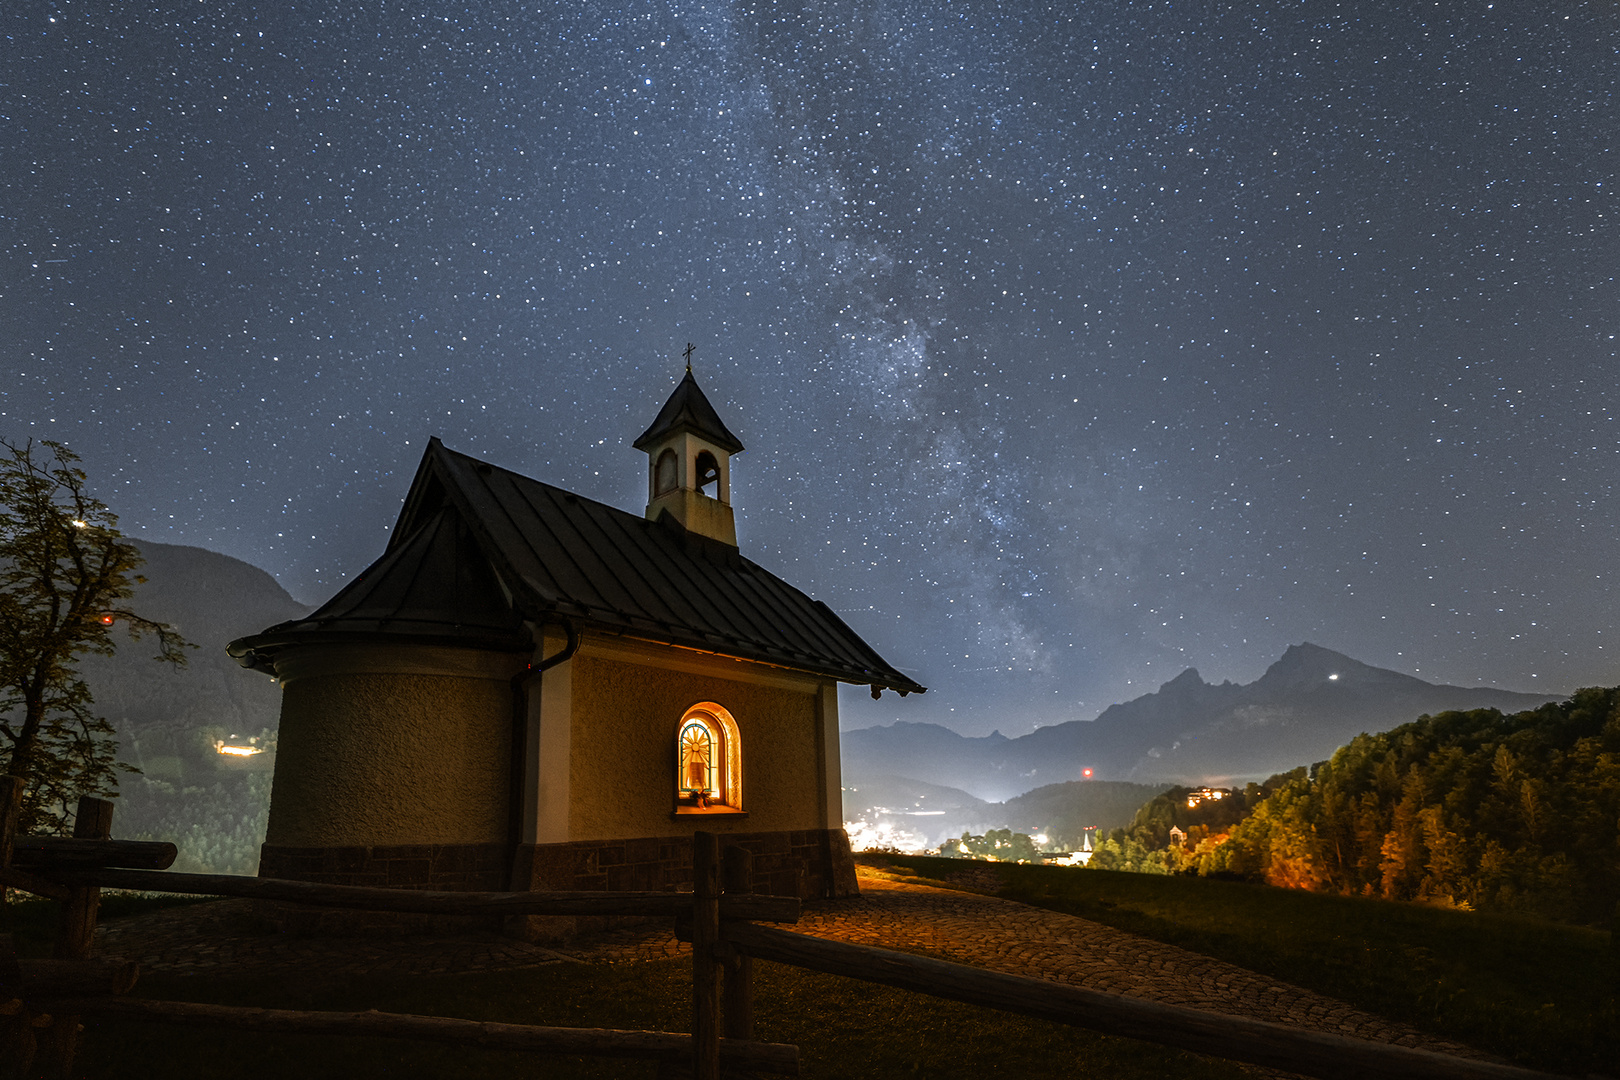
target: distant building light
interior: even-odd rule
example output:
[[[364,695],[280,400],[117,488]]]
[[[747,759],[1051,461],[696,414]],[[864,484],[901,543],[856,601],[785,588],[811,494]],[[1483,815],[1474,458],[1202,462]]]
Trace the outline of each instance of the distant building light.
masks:
[[[1328,676],[1330,681],[1337,681],[1340,679],[1340,675],[1337,673],[1333,673]]]

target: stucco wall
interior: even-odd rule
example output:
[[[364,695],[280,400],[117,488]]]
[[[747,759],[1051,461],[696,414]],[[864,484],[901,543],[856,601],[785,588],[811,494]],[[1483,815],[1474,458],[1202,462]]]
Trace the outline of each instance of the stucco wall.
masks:
[[[815,693],[673,671],[585,655],[573,659],[570,837],[575,841],[658,836],[699,828],[717,832],[752,832],[822,828],[821,779]],[[741,735],[745,819],[686,814],[673,817],[677,724],[687,708],[704,700],[720,704],[733,715]]]
[[[266,843],[293,846],[492,843],[507,839],[511,692],[505,679],[375,672],[316,674],[289,680],[284,688],[278,753]]]

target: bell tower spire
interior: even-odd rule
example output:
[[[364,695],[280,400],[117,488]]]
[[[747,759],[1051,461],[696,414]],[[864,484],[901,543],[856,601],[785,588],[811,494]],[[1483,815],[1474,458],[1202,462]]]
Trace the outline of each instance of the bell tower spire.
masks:
[[[645,516],[654,521],[667,512],[686,530],[737,547],[737,540],[729,487],[729,457],[745,448],[725,426],[697,384],[691,368],[691,356],[696,347],[688,343],[685,353],[686,373],[649,428],[632,445],[649,456],[649,500]]]

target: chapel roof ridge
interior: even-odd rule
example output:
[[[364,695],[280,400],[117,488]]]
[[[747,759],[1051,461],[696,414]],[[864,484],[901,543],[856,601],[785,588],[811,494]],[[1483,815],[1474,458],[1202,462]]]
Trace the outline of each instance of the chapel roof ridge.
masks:
[[[366,574],[412,575],[410,583],[372,581],[361,589],[368,603],[355,603],[376,634],[400,614],[377,610],[385,597],[446,597],[427,578],[447,574],[454,560],[415,557],[429,526],[442,531],[447,512],[458,521],[456,532],[436,532],[432,551],[445,552],[454,535],[470,554],[475,550],[508,594],[512,609],[525,620],[576,619],[583,627],[908,693],[926,689],[888,663],[829,608],[733,550],[689,534],[674,521],[654,521],[447,448],[437,437],[430,439],[384,556]],[[269,647],[283,640],[290,625],[233,643],[231,651],[245,663],[256,646],[266,670],[274,667]],[[339,607],[351,616],[362,615],[345,590],[301,626],[317,633]],[[417,612],[414,621],[420,626],[431,619]]]

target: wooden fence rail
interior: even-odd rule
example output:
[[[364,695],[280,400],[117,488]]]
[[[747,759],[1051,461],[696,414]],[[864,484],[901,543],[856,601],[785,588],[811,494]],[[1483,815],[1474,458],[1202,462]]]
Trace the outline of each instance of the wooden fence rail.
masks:
[[[38,877],[47,874],[52,883],[198,895],[241,897],[347,909],[448,915],[677,916],[692,911],[694,894],[667,892],[459,892],[353,886],[229,875],[211,875],[107,868],[97,869],[34,871]],[[802,905],[797,898],[760,895],[732,895],[720,899],[721,918],[797,923]]]
[[[167,870],[177,858],[177,848],[173,843],[50,836],[25,836],[16,838],[12,854],[12,867],[28,868],[67,869],[77,866],[90,868],[127,867],[150,870]]]
[[[763,959],[1329,1080],[1375,1076],[1389,1080],[1552,1080],[1550,1074],[1116,995],[761,926],[758,922],[796,923],[798,899],[748,895],[749,854],[738,846],[721,853],[715,834],[695,834],[693,893],[472,893],[386,889],[85,864],[101,858],[139,867],[172,864],[173,847],[108,840],[112,804],[82,799],[75,839],[46,842],[12,836],[21,789],[13,777],[0,777],[0,891],[7,885],[64,901],[55,962],[0,960],[0,1044],[8,1030],[26,1042],[38,1028],[50,1073],[64,1076],[73,1056],[79,1015],[101,1015],[267,1031],[396,1037],[548,1053],[649,1058],[692,1068],[693,1080],[719,1080],[721,1070],[795,1075],[800,1071],[796,1046],[753,1042],[752,959]],[[381,1013],[303,1012],[120,998],[134,980],[133,965],[88,960],[101,887],[261,899],[324,907],[450,915],[673,915],[679,936],[693,943],[693,1034],[560,1028]],[[0,1060],[0,1077],[22,1075],[28,1064]]]
[[[1375,1043],[1305,1029],[1114,995],[1041,979],[1022,977],[898,952],[828,940],[762,926],[728,923],[721,927],[721,940],[758,958],[1101,1031],[1217,1057],[1271,1067],[1326,1080],[1534,1080],[1552,1080],[1547,1073],[1381,1043]]]
[[[378,1012],[298,1011],[106,997],[42,1001],[45,1007],[89,1015],[270,1032],[396,1038],[550,1054],[660,1060],[674,1065],[689,1064],[694,1054],[693,1037],[684,1033],[523,1025]],[[798,1075],[799,1063],[797,1046],[721,1039],[717,1043],[718,1062],[727,1069]]]

